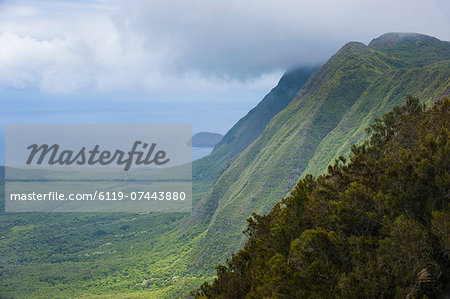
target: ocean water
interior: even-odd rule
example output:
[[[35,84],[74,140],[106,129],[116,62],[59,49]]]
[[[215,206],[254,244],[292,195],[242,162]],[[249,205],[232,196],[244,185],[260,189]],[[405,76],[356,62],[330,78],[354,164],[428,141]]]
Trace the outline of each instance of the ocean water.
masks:
[[[213,149],[213,147],[192,147],[192,159],[193,161],[203,157],[211,153]]]

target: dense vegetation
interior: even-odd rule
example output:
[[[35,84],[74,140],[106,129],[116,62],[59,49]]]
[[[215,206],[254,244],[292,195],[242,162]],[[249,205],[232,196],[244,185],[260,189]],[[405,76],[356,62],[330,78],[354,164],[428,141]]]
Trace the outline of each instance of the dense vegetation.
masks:
[[[340,157],[333,166],[329,166],[327,174],[315,178],[309,175],[299,181],[290,195],[277,204],[269,214],[262,216],[255,214],[249,219],[246,233],[249,238],[243,249],[227,261],[227,266],[217,266],[217,278],[210,284],[206,283],[194,294],[198,297],[221,298],[323,298],[338,297],[347,298],[424,297],[440,297],[449,293],[450,277],[450,141],[450,101],[446,98],[427,110],[414,97],[409,97],[404,106],[397,107],[370,126],[371,138],[361,146],[353,146],[348,164],[344,157]]]
[[[230,161],[228,166],[208,192],[196,206],[192,214],[184,222],[188,228],[196,229],[203,227],[202,237],[196,240],[186,259],[191,267],[204,275],[211,273],[216,264],[225,262],[226,257],[242,248],[247,238],[240,233],[245,229],[245,220],[254,213],[267,214],[281,197],[287,196],[299,179],[309,173],[316,176],[325,172],[328,165],[340,156],[348,157],[352,145],[364,142],[369,137],[365,130],[375,119],[392,110],[394,106],[403,104],[407,93],[416,96],[429,105],[439,100],[450,93],[450,43],[420,34],[383,34],[367,46],[357,42],[351,42],[345,45],[311,76],[287,107],[273,117],[259,137],[242,152]]]

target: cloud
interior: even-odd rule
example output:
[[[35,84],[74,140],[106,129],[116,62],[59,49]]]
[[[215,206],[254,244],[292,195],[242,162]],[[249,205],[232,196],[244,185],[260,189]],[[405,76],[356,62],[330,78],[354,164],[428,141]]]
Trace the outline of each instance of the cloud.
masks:
[[[81,5],[68,2],[65,6],[52,6],[53,2],[45,2],[38,8],[27,2],[18,7],[6,5],[0,25],[0,85],[16,88],[38,88],[50,93],[72,93],[81,89],[90,88],[113,91],[134,88],[157,76],[160,66],[164,59],[159,53],[154,53],[142,47],[140,38],[135,34],[127,34],[118,31],[110,16],[112,12],[112,7],[94,6],[90,4]]]
[[[61,91],[74,91],[87,83],[89,75],[89,71],[86,66],[86,62],[80,50],[76,50],[76,42],[65,39],[56,39],[40,41],[27,36],[21,37],[13,33],[5,32],[0,35],[0,82],[2,85],[11,86],[15,88],[26,88],[32,86],[40,86],[42,89],[56,92]]]
[[[343,1],[321,0],[314,1],[268,0],[249,1],[231,0],[224,1],[212,0],[194,0],[190,1],[172,0],[169,5],[164,1],[139,1],[121,3],[118,23],[124,23],[125,27],[142,33],[149,38],[149,44],[156,44],[160,42],[174,46],[173,65],[181,71],[192,69],[214,74],[225,74],[242,78],[277,68],[284,68],[300,64],[313,64],[321,62],[349,40],[358,40],[366,42],[382,33],[394,31],[416,31],[449,38],[449,23],[439,6],[441,2],[409,0],[392,1],[388,0],[369,1],[351,0]]]
[[[0,86],[14,88],[37,88],[50,93],[73,93],[86,88],[109,92],[139,89],[156,93],[174,90],[201,91],[235,89],[267,89],[274,85],[282,71],[292,66],[317,64],[323,62],[346,42],[352,40],[367,42],[380,34],[391,31],[418,32],[433,35],[442,39],[450,39],[449,20],[445,12],[447,2],[440,0],[424,2],[417,0],[388,1],[384,0],[362,1],[351,0],[343,1],[319,0],[315,1],[267,0],[254,1],[180,0],[164,1],[160,0],[146,1],[21,1],[0,2]]]

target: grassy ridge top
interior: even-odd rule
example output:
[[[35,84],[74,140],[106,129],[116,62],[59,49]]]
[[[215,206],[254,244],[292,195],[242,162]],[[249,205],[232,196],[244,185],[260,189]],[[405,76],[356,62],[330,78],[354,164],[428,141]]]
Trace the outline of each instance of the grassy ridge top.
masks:
[[[370,42],[368,46],[373,49],[384,52],[389,55],[401,58],[401,60],[411,66],[423,66],[437,62],[450,59],[450,55],[449,48],[450,42],[444,41],[440,41],[439,39],[426,35],[414,33],[386,33]]]

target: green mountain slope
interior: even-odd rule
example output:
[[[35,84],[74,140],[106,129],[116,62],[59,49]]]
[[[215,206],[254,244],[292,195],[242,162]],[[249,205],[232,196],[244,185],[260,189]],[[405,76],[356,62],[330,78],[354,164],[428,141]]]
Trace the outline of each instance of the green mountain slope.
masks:
[[[328,169],[328,173],[315,179],[310,175],[299,181],[291,195],[275,206],[270,213],[264,216],[255,215],[249,220],[246,232],[250,238],[243,249],[236,254],[223,266],[217,268],[218,278],[211,284],[204,284],[196,295],[202,298],[418,298],[446,298],[449,293],[448,285],[450,277],[449,253],[450,249],[450,173],[450,138],[450,102],[449,98],[437,102],[433,108],[425,110],[417,98],[409,97],[406,104],[385,115],[371,127],[372,135],[369,142],[358,147],[353,146],[348,165],[343,158]]]
[[[283,75],[276,87],[271,90],[256,107],[249,111],[247,115],[241,119],[230,129],[219,143],[215,147],[211,154],[193,163],[193,180],[201,182],[214,182],[218,176],[226,167],[227,162],[241,152],[259,136],[269,122],[275,115],[286,107],[303,85],[317,69],[316,67],[301,67],[290,70]]]
[[[211,269],[215,261],[221,261],[244,244],[245,239],[241,232],[245,226],[244,219],[248,218],[252,212],[265,213],[269,211],[279,198],[285,196],[293,187],[299,178],[309,171],[315,174],[322,173],[337,155],[347,155],[352,144],[359,143],[366,139],[364,129],[378,117],[402,102],[408,93],[418,96],[428,103],[440,99],[450,91],[450,62],[448,58],[450,47],[448,42],[442,42],[433,38],[414,34],[387,34],[373,41],[370,46],[354,42],[349,43],[341,49],[321,68],[313,75],[287,107],[273,118],[263,132],[250,146],[234,159],[209,192],[196,207],[187,223],[194,226],[207,223],[207,228],[202,237],[189,253],[192,268]],[[385,46],[383,41],[394,39]]]
[[[303,85],[317,69],[317,67],[299,67],[286,72],[275,87],[251,110],[232,127],[225,135],[210,154],[193,162],[192,168],[193,180],[193,200],[194,204],[206,194],[218,177],[228,165],[229,160],[239,154],[259,136],[269,122],[275,115],[286,107]]]

